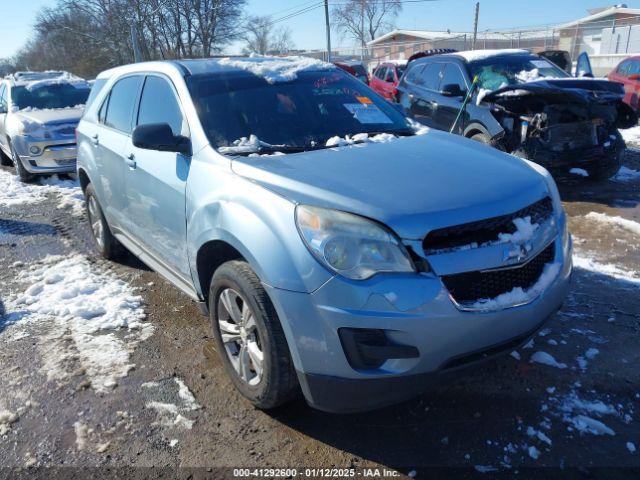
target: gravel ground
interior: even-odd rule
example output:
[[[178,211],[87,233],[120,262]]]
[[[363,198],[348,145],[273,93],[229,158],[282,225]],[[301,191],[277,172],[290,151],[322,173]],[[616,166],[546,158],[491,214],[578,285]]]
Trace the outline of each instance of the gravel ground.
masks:
[[[640,194],[640,149],[627,151],[625,177],[597,184],[575,175],[560,184],[576,246],[576,267],[572,289],[563,308],[528,346],[463,375],[453,382],[437,385],[419,399],[367,414],[336,416],[312,410],[301,400],[268,414],[254,409],[235,392],[218,361],[207,320],[190,300],[130,255],[117,264],[95,258],[78,196],[70,181],[51,181],[22,196],[5,167],[0,174],[0,410],[0,478],[24,475],[45,478],[104,478],[116,475],[144,478],[232,477],[229,467],[283,468],[323,467],[356,468],[359,476],[369,468],[385,468],[418,478],[439,472],[451,476],[491,478],[498,475],[540,478],[561,472],[564,477],[638,478],[640,469],[640,369],[640,295]],[[97,303],[119,314],[95,329],[104,311],[92,311]],[[51,310],[69,295],[74,296],[73,311]],[[29,287],[40,281],[47,296]],[[87,317],[88,321],[68,320],[76,315]]]

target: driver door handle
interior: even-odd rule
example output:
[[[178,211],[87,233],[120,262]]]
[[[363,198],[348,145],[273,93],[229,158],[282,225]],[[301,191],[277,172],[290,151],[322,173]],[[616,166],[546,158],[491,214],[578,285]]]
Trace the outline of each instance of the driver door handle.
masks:
[[[97,146],[99,143],[99,138],[98,134],[96,134],[91,137],[91,142],[95,145]]]
[[[135,155],[132,153],[125,158],[125,162],[128,166],[131,169],[135,169],[136,167]]]

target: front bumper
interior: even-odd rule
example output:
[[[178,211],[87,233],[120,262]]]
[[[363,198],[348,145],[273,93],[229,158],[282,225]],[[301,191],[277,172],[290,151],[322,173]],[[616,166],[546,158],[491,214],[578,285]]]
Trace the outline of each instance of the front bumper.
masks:
[[[434,380],[502,352],[512,350],[536,331],[561,306],[568,291],[572,268],[570,240],[563,241],[559,235],[556,241],[556,262],[562,265],[556,278],[540,296],[526,305],[494,311],[467,312],[457,309],[439,277],[432,274],[413,274],[379,275],[363,282],[351,281],[335,276],[312,294],[288,291],[266,286],[283,325],[303,392],[309,404],[319,409],[334,412],[348,412],[372,409],[410,398],[427,389]],[[377,368],[362,370],[353,368],[347,358],[337,330],[342,328],[383,330],[395,344],[415,346],[420,354],[414,358],[390,359]]]
[[[571,168],[588,168],[600,163],[615,162],[623,153],[626,147],[625,142],[617,131],[615,134],[611,134],[608,139],[599,145],[560,151],[554,151],[544,146],[538,141],[530,140],[524,145],[512,152],[513,155],[532,161],[541,165],[550,170],[567,170]]]
[[[26,136],[14,137],[12,143],[25,169],[29,172],[35,174],[72,173],[76,171],[76,164],[77,152],[75,136],[72,134],[49,139],[43,139]],[[38,154],[32,153],[32,148],[38,148]]]

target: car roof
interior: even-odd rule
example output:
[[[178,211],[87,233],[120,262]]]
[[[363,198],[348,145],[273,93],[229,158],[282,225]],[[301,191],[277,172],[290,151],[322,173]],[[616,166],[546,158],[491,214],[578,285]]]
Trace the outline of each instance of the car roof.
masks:
[[[226,57],[213,57],[201,59],[188,59],[148,62],[143,62],[117,67],[98,74],[97,79],[106,79],[115,75],[119,76],[130,73],[158,72],[163,73],[178,73],[184,77],[192,75],[227,72],[238,72],[247,71],[259,76],[277,76],[294,78],[296,72],[306,70],[337,68],[332,64],[309,57],[228,56]]]

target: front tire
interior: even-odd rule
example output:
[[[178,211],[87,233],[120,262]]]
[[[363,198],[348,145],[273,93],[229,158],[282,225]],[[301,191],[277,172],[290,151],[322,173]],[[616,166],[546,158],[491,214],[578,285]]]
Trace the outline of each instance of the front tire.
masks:
[[[286,339],[276,312],[259,279],[249,265],[243,261],[230,261],[219,267],[213,275],[209,295],[209,308],[216,347],[227,372],[237,390],[257,408],[267,410],[281,405],[295,398],[298,393],[298,383]]]
[[[119,256],[122,248],[121,245],[111,232],[102,211],[92,184],[89,184],[85,190],[85,206],[94,245],[102,257],[109,260],[113,260]]]
[[[13,145],[9,144],[12,158],[18,176],[23,183],[30,183],[34,182],[36,176],[26,170],[22,162],[14,148]]]

